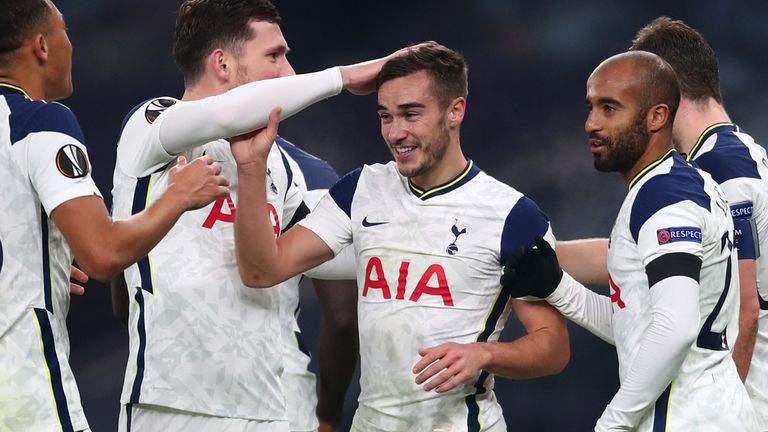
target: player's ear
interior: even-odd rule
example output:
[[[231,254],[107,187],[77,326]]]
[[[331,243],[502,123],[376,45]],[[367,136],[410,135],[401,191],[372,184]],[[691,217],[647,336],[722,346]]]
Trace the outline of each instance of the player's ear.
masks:
[[[670,111],[668,105],[664,104],[658,104],[651,107],[646,115],[647,124],[649,132],[656,132],[665,127],[669,121],[669,117]]]
[[[230,81],[231,66],[229,63],[230,58],[224,50],[217,48],[211,52],[207,60],[207,66],[220,81]]]
[[[462,97],[458,97],[451,102],[448,106],[447,120],[450,127],[456,127],[460,125],[463,120],[466,107],[466,99]]]
[[[33,54],[41,64],[47,61],[49,53],[49,48],[46,40],[44,35],[40,34],[36,34],[32,39],[32,43],[31,45]]]

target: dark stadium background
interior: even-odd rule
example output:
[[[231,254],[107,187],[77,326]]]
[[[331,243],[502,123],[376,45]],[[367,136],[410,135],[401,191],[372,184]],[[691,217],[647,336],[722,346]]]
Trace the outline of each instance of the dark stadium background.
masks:
[[[726,106],[734,120],[764,143],[768,141],[766,110],[768,67],[766,57],[768,3],[755,1],[648,1],[644,2],[586,1],[517,2],[508,0],[443,1],[276,1],[284,20],[283,31],[293,51],[289,57],[298,73],[378,57],[411,42],[433,39],[464,53],[470,66],[470,97],[462,135],[465,154],[490,174],[531,196],[551,217],[556,236],[561,239],[608,235],[626,189],[619,176],[594,172],[583,131],[585,79],[603,58],[625,50],[637,29],[661,13],[680,18],[702,31],[719,54]],[[170,41],[178,0],[57,0],[66,17],[74,49],[75,95],[65,101],[79,117],[94,165],[94,178],[109,203],[116,142],[122,118],[136,103],[157,95],[180,96],[182,83],[170,55]],[[511,431],[589,431],[618,386],[617,363],[613,348],[571,324],[572,360],[560,376],[528,381],[497,380],[496,392]],[[107,286],[90,282],[86,296],[73,299],[69,317],[72,362],[90,424],[95,432],[115,430],[119,396],[127,353],[127,331],[112,318]],[[331,163],[342,174],[364,163],[390,160],[379,134],[374,95],[362,98],[345,94],[314,106],[281,124],[280,134]],[[311,289],[304,287],[302,321],[310,348],[316,346],[318,308]],[[344,422],[348,425],[355,406],[357,387],[348,398]],[[505,332],[507,339],[521,333],[520,324],[512,317]]]

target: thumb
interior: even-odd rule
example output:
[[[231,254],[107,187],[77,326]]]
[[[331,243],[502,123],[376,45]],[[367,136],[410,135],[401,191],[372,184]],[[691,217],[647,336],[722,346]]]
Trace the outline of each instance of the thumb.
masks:
[[[266,133],[270,136],[276,136],[277,134],[278,125],[280,121],[280,116],[282,109],[281,107],[276,107],[271,110],[266,128]]]
[[[180,168],[184,167],[187,163],[187,160],[185,156],[183,155],[179,155],[177,158],[177,166]]]

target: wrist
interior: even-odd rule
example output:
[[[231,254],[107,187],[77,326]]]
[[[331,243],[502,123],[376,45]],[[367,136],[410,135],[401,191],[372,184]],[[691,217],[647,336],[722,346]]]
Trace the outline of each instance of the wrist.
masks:
[[[493,343],[485,342],[474,342],[473,344],[478,354],[479,364],[479,369],[486,370],[490,369],[494,364],[494,357]]]
[[[168,186],[163,194],[163,201],[179,213],[185,211],[192,206],[191,192],[185,191],[179,183],[171,182]]]

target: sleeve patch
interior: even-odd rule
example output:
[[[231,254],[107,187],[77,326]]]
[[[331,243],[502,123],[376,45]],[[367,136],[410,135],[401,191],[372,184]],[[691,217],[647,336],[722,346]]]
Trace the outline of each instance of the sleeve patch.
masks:
[[[697,243],[702,243],[702,235],[701,228],[695,227],[670,227],[657,230],[657,237],[659,245],[662,245],[670,243],[685,241]]]
[[[90,169],[87,157],[81,148],[73,144],[67,144],[60,148],[57,153],[55,160],[58,171],[65,177],[73,179],[85,177],[90,171]]]
[[[736,204],[730,206],[731,214],[734,219],[740,218],[747,219],[752,217],[753,209],[753,202],[744,202]]]
[[[154,123],[158,116],[168,108],[176,103],[176,100],[169,98],[159,98],[149,103],[145,109],[145,120],[150,124]]]

